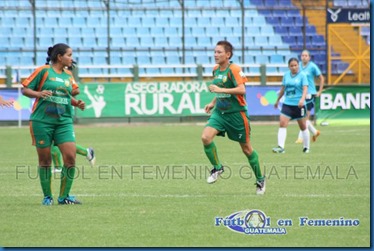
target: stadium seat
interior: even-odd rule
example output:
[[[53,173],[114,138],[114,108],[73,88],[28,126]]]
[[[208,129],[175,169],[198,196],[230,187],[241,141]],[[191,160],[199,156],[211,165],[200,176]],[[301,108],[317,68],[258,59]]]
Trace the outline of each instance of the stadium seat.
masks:
[[[142,17],[141,21],[141,25],[144,27],[151,27],[155,25],[155,19],[152,17]]]
[[[283,26],[276,26],[275,28],[274,26],[275,33],[282,35],[286,35],[290,34],[288,32],[288,28]]]
[[[274,28],[271,26],[262,26],[261,29],[261,35],[272,36],[274,35]]]
[[[268,45],[268,37],[266,36],[255,36],[254,39],[254,44],[258,46],[261,46]]]
[[[286,16],[284,16],[280,18],[280,25],[284,26],[288,26],[290,27],[294,26],[294,18]]]
[[[279,26],[280,24],[279,17],[269,17],[271,16],[265,18],[266,22],[274,26]],[[253,22],[256,23],[256,21]]]
[[[268,56],[266,55],[256,55],[255,60],[256,63],[259,64],[268,64],[269,62]]]
[[[305,27],[305,34],[308,36],[313,36],[317,34],[316,27],[313,25],[309,25]]]
[[[249,1],[251,5],[260,6],[264,6],[264,4],[263,0],[251,0]]]
[[[271,55],[270,58],[270,63],[273,64],[281,64],[285,63],[284,58],[282,55]]]
[[[167,47],[168,45],[167,37],[163,36],[158,36],[154,38],[154,43],[155,47]]]

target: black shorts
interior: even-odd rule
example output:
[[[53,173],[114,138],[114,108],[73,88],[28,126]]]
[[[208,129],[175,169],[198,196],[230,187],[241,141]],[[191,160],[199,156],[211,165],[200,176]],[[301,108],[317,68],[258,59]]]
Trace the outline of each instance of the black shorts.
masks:
[[[281,113],[282,115],[287,117],[291,119],[292,120],[298,120],[304,118],[306,115],[306,108],[305,104],[302,108],[297,107],[299,106],[295,106],[284,104],[282,106]]]
[[[307,99],[305,100],[306,104],[307,111],[311,111],[314,107],[315,99],[315,95],[312,95],[310,99]]]

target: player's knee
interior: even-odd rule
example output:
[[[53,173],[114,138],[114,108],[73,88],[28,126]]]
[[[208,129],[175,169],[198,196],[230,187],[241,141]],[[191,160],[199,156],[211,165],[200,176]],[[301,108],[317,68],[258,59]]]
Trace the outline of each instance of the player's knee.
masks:
[[[201,137],[202,142],[204,145],[208,145],[212,142],[212,138],[203,133]]]

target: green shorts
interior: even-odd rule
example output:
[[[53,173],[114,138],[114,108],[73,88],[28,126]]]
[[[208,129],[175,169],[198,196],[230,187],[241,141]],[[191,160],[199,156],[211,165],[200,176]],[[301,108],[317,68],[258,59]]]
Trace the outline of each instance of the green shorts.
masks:
[[[61,144],[67,142],[75,142],[75,135],[74,131],[73,124],[67,123],[69,124],[60,124],[54,125],[36,121],[30,121],[30,131],[32,139],[32,144],[39,148],[44,148],[52,146],[52,144],[56,145]]]
[[[231,140],[243,143],[249,142],[250,138],[250,132],[251,130],[250,125],[249,118],[246,111],[243,111],[223,114],[215,110],[210,117],[206,125],[207,126],[214,128],[219,131],[218,136],[225,136],[225,132]]]

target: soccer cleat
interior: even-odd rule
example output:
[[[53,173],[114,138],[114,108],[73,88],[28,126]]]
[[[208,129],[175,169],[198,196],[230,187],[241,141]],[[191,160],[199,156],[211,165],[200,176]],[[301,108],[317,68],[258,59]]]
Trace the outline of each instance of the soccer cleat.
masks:
[[[53,205],[53,198],[49,196],[48,196],[44,197],[44,198],[42,202],[42,205],[50,206]]]
[[[266,187],[266,179],[264,176],[264,180],[260,181],[256,181],[256,194],[259,195],[263,195],[265,193]]]
[[[309,148],[303,148],[303,153],[309,153]]]
[[[303,139],[302,138],[298,138],[295,142],[296,144],[300,144],[303,143]]]
[[[95,153],[93,148],[87,148],[87,155],[86,157],[89,162],[92,168],[93,166],[94,168],[95,162]]]
[[[58,198],[58,204],[61,205],[67,205],[82,204],[80,201],[76,200],[74,196],[69,196],[69,194],[66,198],[62,199]]]
[[[320,136],[320,131],[318,130],[317,129],[316,133],[317,134],[312,136],[312,141],[315,142],[316,141],[318,136]]]
[[[54,168],[52,171],[52,173],[61,173],[62,172],[62,168]]]
[[[276,147],[272,149],[273,153],[285,153],[285,149],[279,146],[277,147]]]
[[[220,175],[224,172],[224,168],[222,165],[221,169],[218,170],[214,168],[211,170],[211,174],[208,178],[207,181],[210,185],[211,184],[217,181],[217,180],[219,176]]]

